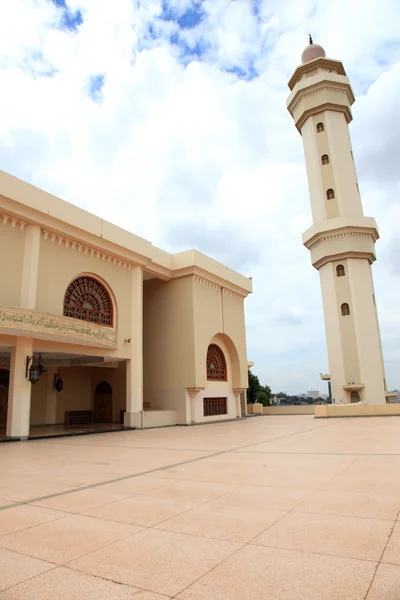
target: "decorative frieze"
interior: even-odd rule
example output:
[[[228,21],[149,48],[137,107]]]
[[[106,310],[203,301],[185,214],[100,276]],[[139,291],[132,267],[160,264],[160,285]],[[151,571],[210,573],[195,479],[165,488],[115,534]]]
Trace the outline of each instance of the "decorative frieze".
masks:
[[[220,290],[220,286],[211,281],[201,277],[197,275],[193,275],[193,281],[198,284],[203,285],[210,288],[215,290],[218,291]]]
[[[222,291],[224,295],[228,296],[240,301],[243,301],[244,297],[241,295],[237,293],[232,291],[225,288],[222,288]]]
[[[33,310],[0,305],[0,333],[2,329],[24,331],[38,334],[45,334],[51,336],[61,336],[77,342],[86,343],[107,348],[116,348],[117,342],[116,333],[111,329],[92,323],[86,322],[63,316],[57,316]]]
[[[329,85],[321,85],[311,90],[299,92],[299,96],[295,104],[289,108],[292,114],[296,111],[296,109],[305,97],[312,96],[321,92],[322,91],[328,91],[338,93],[343,93],[347,94],[347,89],[344,87],[340,87]]]
[[[17,228],[23,231],[25,228],[27,224],[26,222],[20,219],[18,219],[6,213],[1,213],[1,220],[4,225],[9,225],[14,228]]]
[[[343,232],[327,235],[319,238],[309,246],[307,246],[309,250],[312,250],[319,245],[324,242],[328,242],[336,239],[340,239],[348,237],[367,238],[372,238],[375,243],[374,237],[371,233],[365,232],[347,231],[349,232]]]
[[[52,242],[78,252],[115,265],[120,266],[131,271],[133,264],[107,252],[105,252],[93,247],[76,241],[60,234],[44,229],[42,229],[42,234],[45,240],[49,240]]]

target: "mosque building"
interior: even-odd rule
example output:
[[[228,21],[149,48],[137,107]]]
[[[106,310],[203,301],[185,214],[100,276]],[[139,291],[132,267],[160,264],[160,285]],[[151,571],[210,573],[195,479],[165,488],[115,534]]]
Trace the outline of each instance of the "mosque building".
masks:
[[[0,248],[2,283],[0,287],[0,437],[24,439],[34,432],[55,433],[76,428],[141,428],[196,423],[238,418],[246,414],[246,390],[248,383],[244,310],[244,300],[252,289],[251,280],[195,250],[172,255],[157,248],[152,243],[5,173],[0,171]]]

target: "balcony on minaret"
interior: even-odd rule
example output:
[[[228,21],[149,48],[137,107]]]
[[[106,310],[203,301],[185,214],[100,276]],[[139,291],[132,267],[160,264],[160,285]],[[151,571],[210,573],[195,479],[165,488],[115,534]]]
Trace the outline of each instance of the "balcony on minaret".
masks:
[[[352,119],[351,106],[355,100],[351,86],[342,63],[336,60],[320,57],[298,67],[297,67],[288,84],[291,92],[287,100],[287,107],[293,118],[296,126],[299,131],[308,117],[328,109],[343,112],[348,124]]]

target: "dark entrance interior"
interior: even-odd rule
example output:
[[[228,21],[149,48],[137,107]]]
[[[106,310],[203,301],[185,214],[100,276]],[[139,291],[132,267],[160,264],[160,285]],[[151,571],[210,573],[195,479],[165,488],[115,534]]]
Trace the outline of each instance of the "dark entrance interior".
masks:
[[[101,423],[112,423],[112,388],[110,384],[102,380],[96,387],[94,399],[94,422]]]
[[[6,369],[0,369],[0,427],[5,427],[7,422],[8,399],[9,381],[9,371]]]

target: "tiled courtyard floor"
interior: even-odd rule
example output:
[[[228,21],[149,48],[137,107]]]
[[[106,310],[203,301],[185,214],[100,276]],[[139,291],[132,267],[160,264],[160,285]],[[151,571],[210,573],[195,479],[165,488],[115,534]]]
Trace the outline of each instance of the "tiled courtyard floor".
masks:
[[[309,416],[269,416],[213,425],[123,432],[5,444],[0,444],[0,600],[169,600],[400,600],[400,417],[316,420]]]

